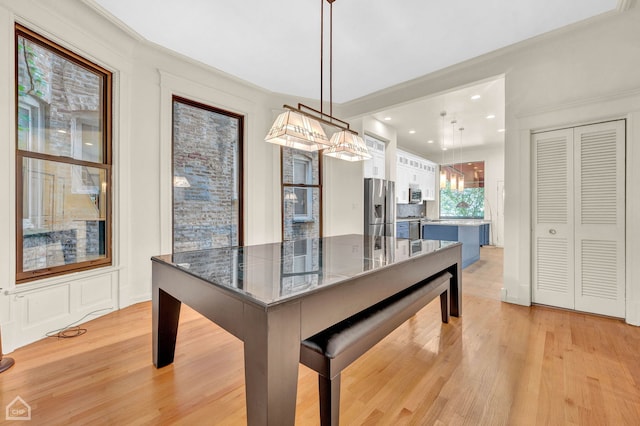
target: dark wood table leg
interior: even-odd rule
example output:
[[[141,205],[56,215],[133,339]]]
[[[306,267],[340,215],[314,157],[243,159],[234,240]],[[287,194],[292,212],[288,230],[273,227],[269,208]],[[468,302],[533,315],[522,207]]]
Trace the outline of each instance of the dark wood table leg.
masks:
[[[152,304],[153,352],[153,363],[158,369],[172,363],[174,359],[175,348],[181,304],[180,301],[164,291],[155,284],[153,286]]]
[[[450,312],[449,312],[451,316],[460,317],[462,314],[462,272],[461,263],[456,263],[446,270],[452,274],[450,289],[449,293],[450,305]]]
[[[294,424],[296,403],[301,338],[300,323],[300,307],[298,303],[277,306],[268,311],[262,308],[245,305],[244,314],[245,321],[244,346],[246,397],[248,425],[266,425],[285,426]]]

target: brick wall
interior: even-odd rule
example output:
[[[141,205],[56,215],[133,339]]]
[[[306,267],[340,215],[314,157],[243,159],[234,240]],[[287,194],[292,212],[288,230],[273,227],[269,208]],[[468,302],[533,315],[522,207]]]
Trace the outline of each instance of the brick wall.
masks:
[[[187,179],[189,187],[174,187],[173,225],[174,231],[174,252],[238,245],[238,196],[236,188],[238,129],[238,119],[176,101],[173,105],[173,174]]]

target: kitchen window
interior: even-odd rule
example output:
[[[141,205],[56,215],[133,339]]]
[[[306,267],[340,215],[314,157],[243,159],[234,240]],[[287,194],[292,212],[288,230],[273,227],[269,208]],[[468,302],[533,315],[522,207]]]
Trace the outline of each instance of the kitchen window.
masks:
[[[440,188],[440,219],[484,219],[484,203],[485,199],[484,184],[484,161],[477,161],[475,162],[468,162],[445,165],[441,166],[441,172],[447,177],[441,182],[446,184]],[[460,185],[460,177],[464,183]]]
[[[109,71],[21,26],[15,25],[16,95],[16,282],[21,283],[36,279],[105,266],[112,264],[111,229],[112,169],[111,146],[111,90],[112,75]]]

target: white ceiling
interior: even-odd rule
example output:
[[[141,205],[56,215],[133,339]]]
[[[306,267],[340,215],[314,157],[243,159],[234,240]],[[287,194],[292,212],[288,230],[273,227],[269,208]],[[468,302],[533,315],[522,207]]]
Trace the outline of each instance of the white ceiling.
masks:
[[[453,155],[459,157],[461,148],[497,147],[504,145],[505,113],[505,104],[504,99],[505,91],[504,78],[500,77],[495,79],[478,83],[443,94],[415,101],[408,104],[390,108],[373,114],[374,118],[396,129],[398,137],[398,144],[405,149],[440,163],[452,162]],[[442,118],[442,111],[447,114]],[[441,148],[448,148],[445,153]]]
[[[401,0],[339,0],[333,4],[333,102],[344,103],[498,49],[615,9],[621,0]],[[90,5],[143,38],[271,91],[306,98],[318,99],[320,95],[320,0],[179,0],[84,0]],[[450,143],[451,119],[455,117],[464,128],[463,146],[501,144],[505,137],[496,130],[504,127],[504,80],[500,79],[374,114],[377,118],[392,117],[387,123],[397,128],[400,145],[419,154],[440,155],[442,121],[439,112],[447,110],[445,143]],[[325,45],[325,88],[324,99],[328,101],[328,41]],[[325,30],[328,34],[328,3],[325,1]],[[477,101],[470,101],[470,96],[477,93],[483,96]],[[490,114],[497,115],[492,121],[483,118]],[[432,138],[435,144],[426,144]]]

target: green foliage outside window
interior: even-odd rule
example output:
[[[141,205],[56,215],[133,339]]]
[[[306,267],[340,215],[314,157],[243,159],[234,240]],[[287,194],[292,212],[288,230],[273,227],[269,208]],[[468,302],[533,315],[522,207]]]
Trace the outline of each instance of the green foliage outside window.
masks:
[[[461,192],[447,188],[440,190],[440,218],[457,218],[480,219],[484,219],[484,188],[466,188]]]

